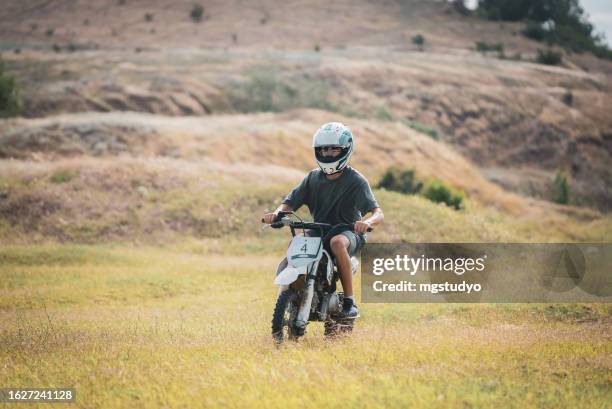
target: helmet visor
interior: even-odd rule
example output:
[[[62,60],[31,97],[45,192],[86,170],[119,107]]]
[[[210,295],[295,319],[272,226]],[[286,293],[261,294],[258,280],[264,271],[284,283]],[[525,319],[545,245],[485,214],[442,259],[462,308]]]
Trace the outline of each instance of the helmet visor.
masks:
[[[315,155],[318,162],[325,163],[332,163],[340,160],[348,154],[350,147],[344,147],[336,145],[326,145],[319,147],[315,147]]]

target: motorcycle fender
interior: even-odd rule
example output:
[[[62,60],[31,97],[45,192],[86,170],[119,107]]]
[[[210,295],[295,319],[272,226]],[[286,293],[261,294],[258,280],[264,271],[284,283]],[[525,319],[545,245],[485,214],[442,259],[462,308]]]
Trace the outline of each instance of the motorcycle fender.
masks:
[[[293,283],[297,279],[299,275],[306,274],[307,272],[308,266],[293,267],[289,265],[282,271],[276,276],[274,283],[277,285],[289,285]]]

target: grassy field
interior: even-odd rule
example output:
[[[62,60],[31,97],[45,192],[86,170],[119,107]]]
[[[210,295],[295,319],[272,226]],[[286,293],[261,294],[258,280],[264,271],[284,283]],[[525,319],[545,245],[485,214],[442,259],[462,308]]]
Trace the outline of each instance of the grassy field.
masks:
[[[313,131],[326,122],[343,121],[357,136],[351,165],[367,176],[386,218],[370,237],[371,242],[410,243],[452,242],[495,243],[612,242],[610,136],[612,127],[610,65],[587,55],[564,53],[562,67],[534,64],[540,45],[520,35],[524,23],[486,21],[458,14],[450,2],[414,1],[350,1],[327,5],[309,2],[207,2],[201,21],[193,19],[191,0],[84,2],[9,0],[0,9],[2,58],[9,76],[14,76],[23,104],[23,117],[0,120],[0,387],[75,387],[79,408],[276,408],[492,408],[612,408],[612,304],[360,304],[361,317],[351,337],[325,339],[322,324],[312,323],[301,342],[274,346],[269,330],[277,291],[272,275],[288,241],[288,231],[261,231],[260,216],[273,209],[315,164],[311,144]],[[405,195],[376,187],[390,165],[412,171],[426,185],[437,179],[464,197],[461,211],[429,201],[423,194]],[[555,175],[566,174],[571,188],[570,206],[554,203]],[[505,58],[475,52],[474,43],[484,40],[505,46]],[[411,41],[417,33],[427,40],[419,47]]]
[[[324,406],[446,408],[499,407],[606,408],[612,396],[612,308],[606,305],[433,305],[361,304],[362,316],[351,338],[325,340],[321,324],[311,324],[304,340],[277,348],[270,339],[270,319],[276,291],[271,276],[283,247],[277,237],[263,240],[275,249],[269,256],[256,249],[237,256],[217,242],[202,240],[161,247],[106,245],[84,246],[68,245],[6,246],[0,250],[1,293],[0,304],[0,376],[3,386],[36,387],[76,387],[78,407],[320,407]]]

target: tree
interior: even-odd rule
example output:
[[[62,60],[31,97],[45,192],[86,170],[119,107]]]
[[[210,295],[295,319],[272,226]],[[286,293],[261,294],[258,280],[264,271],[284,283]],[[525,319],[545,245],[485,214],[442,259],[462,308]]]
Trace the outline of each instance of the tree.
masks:
[[[584,10],[580,5],[578,0],[482,0],[479,5],[478,13],[488,19],[510,21],[526,21],[526,29],[522,32],[530,38],[540,41],[545,41],[551,44],[556,44],[576,52],[591,51],[598,57],[612,59],[612,52],[607,46],[601,37],[595,34],[593,25],[587,21]]]
[[[14,78],[4,73],[4,63],[0,58],[0,118],[16,116],[21,112],[21,105],[16,84]]]

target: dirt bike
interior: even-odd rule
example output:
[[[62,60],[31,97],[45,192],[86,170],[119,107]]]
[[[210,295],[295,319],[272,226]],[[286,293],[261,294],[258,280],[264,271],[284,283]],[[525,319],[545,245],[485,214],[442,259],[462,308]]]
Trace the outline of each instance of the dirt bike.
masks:
[[[353,230],[354,224],[344,224],[332,225],[323,223],[305,222],[292,212],[281,212],[271,227],[276,228],[289,227],[293,237],[287,251],[287,256],[278,266],[274,283],[279,286],[279,290],[272,318],[272,335],[275,341],[280,343],[287,339],[296,341],[305,334],[308,323],[312,321],[324,322],[325,336],[334,336],[339,334],[352,332],[354,320],[342,317],[343,292],[336,292],[336,285],[340,275],[328,242],[336,235],[347,230]],[[355,257],[351,257],[352,273],[356,273],[358,262]],[[296,230],[303,230],[304,234],[296,234]],[[290,214],[297,220],[291,219]],[[311,232],[308,236],[306,230]]]

